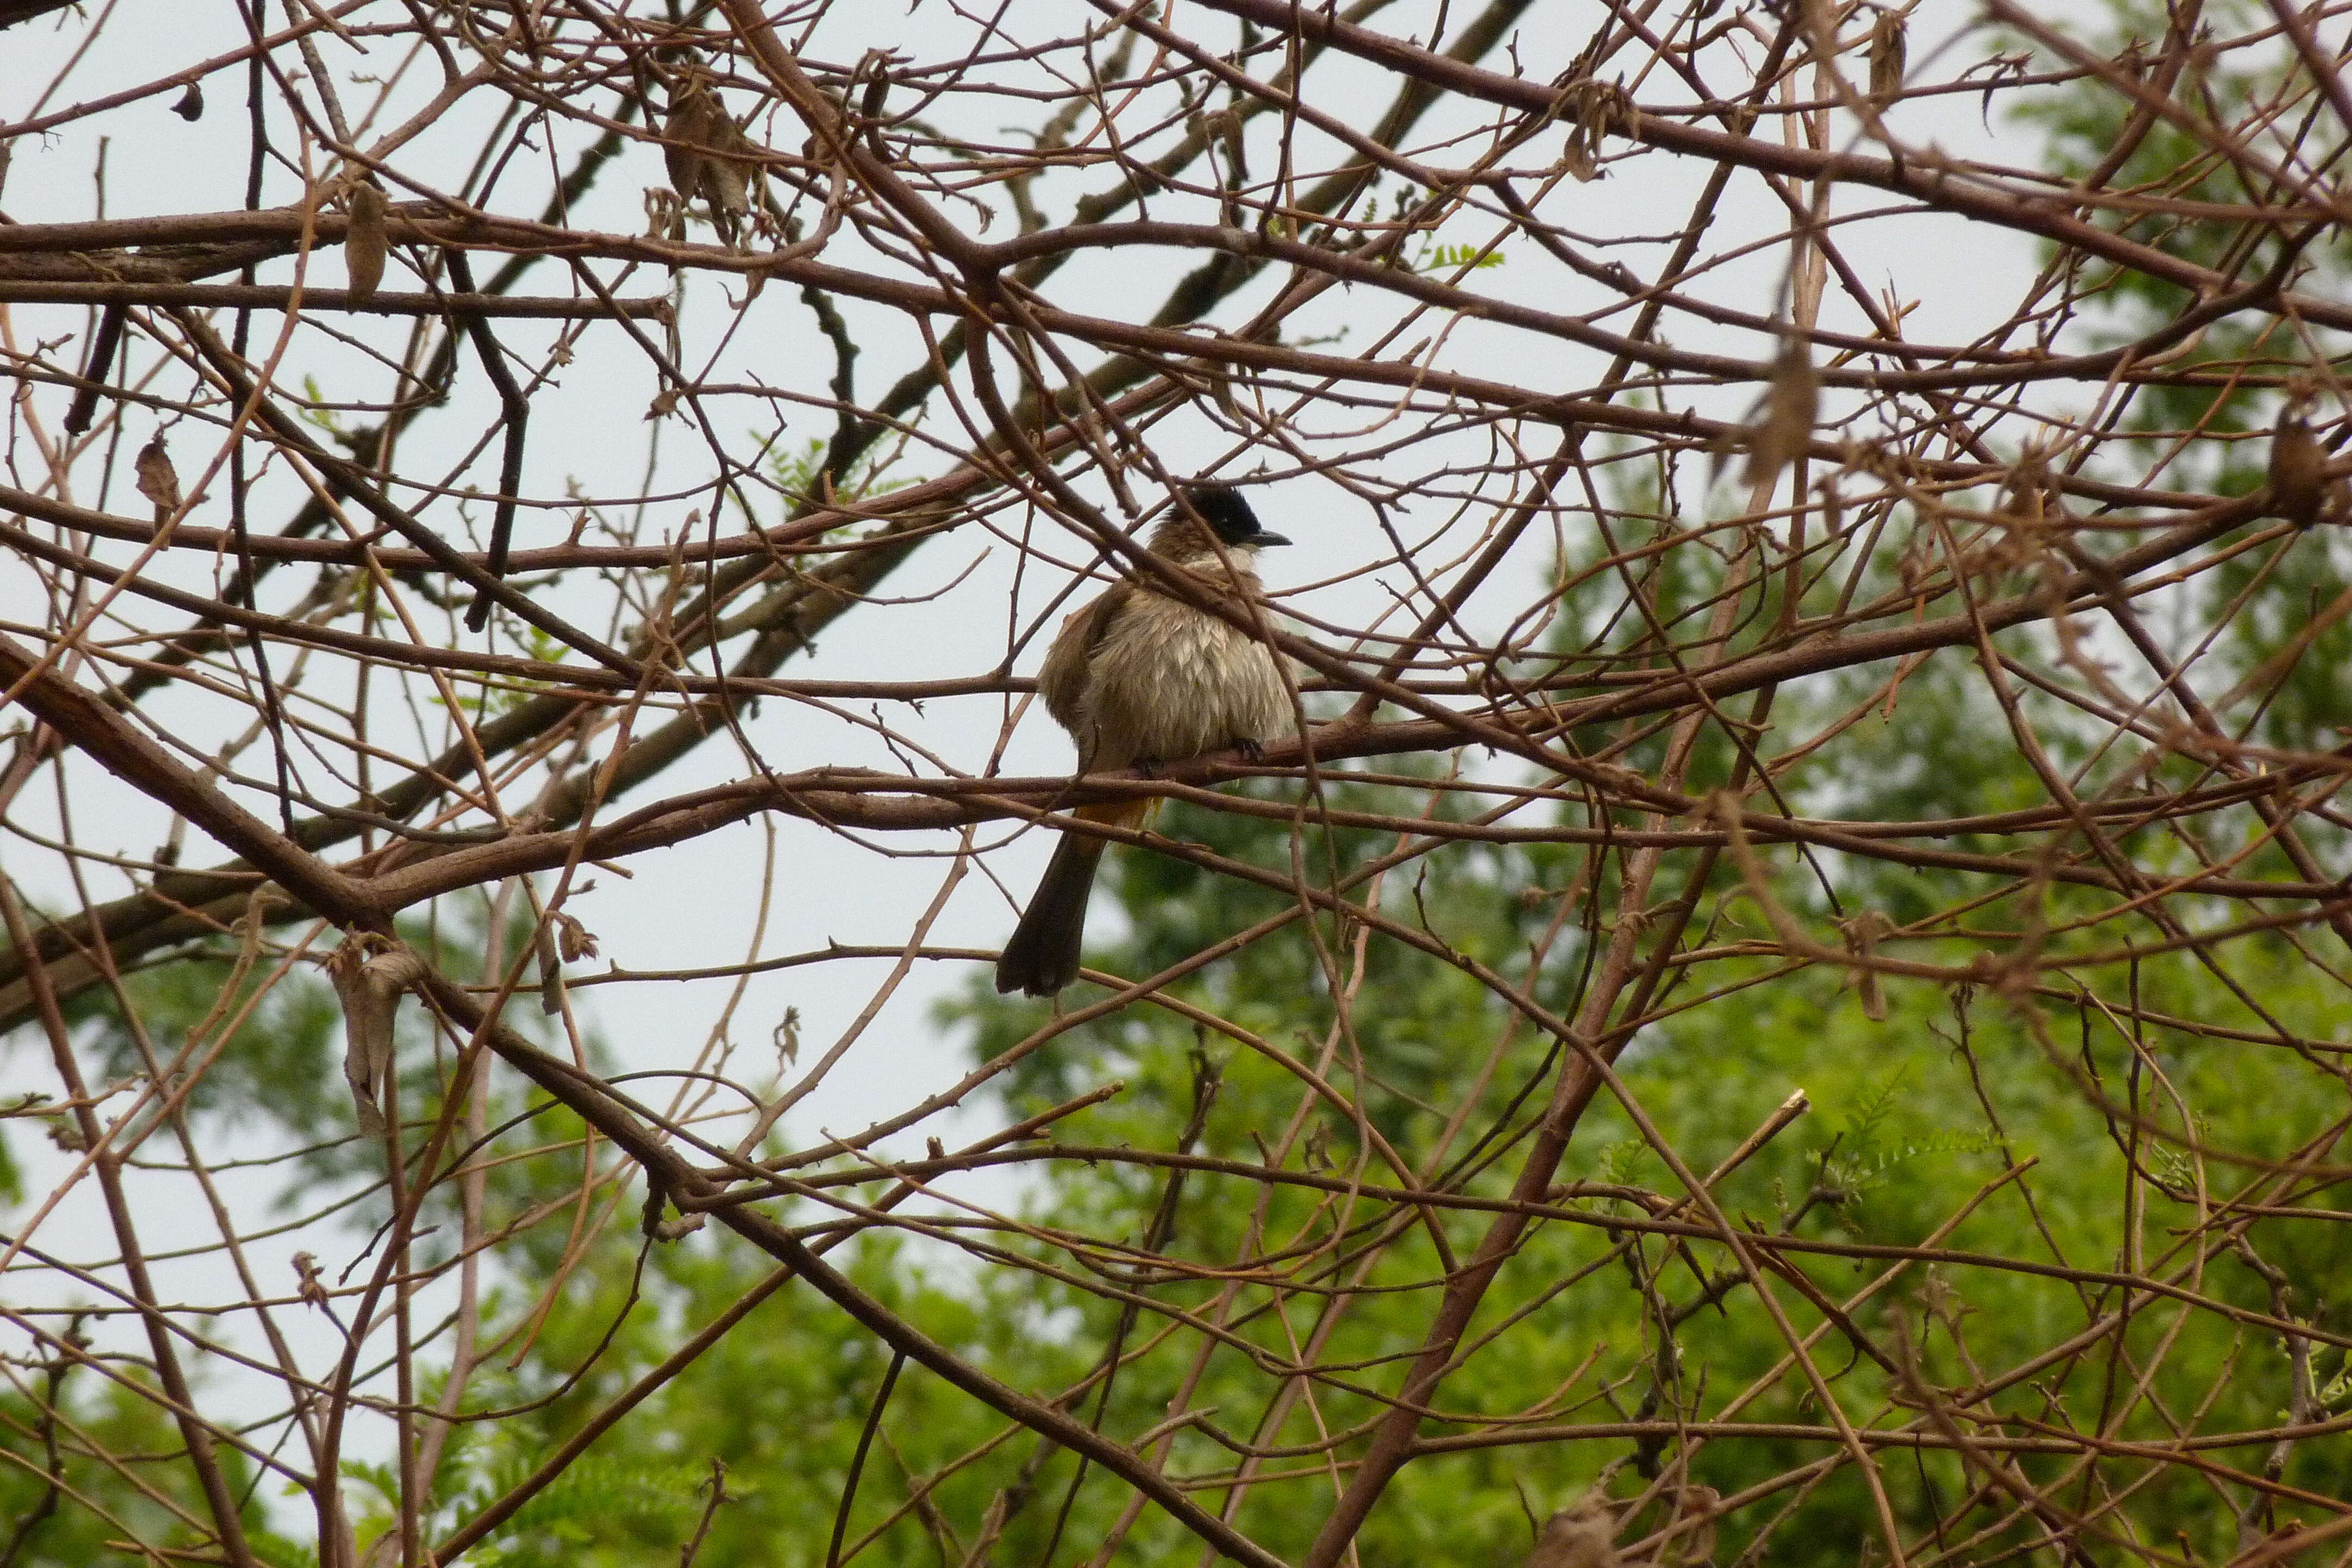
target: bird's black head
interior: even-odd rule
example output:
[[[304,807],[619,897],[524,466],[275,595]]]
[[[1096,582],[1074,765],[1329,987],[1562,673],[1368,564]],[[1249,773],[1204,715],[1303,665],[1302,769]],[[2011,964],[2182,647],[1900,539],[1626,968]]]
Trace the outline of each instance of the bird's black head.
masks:
[[[1238,490],[1223,485],[1203,485],[1189,488],[1184,496],[1191,508],[1210,524],[1217,535],[1228,547],[1254,549],[1290,543],[1287,538],[1265,529]]]

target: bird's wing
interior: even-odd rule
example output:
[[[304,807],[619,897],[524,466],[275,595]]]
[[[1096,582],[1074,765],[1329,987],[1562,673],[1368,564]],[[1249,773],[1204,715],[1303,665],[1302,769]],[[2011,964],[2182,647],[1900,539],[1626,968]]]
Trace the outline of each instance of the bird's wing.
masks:
[[[1112,587],[1091,604],[1067,616],[1055,640],[1039,673],[1039,691],[1052,715],[1086,751],[1086,702],[1092,657],[1137,590],[1131,584],[1122,583]]]

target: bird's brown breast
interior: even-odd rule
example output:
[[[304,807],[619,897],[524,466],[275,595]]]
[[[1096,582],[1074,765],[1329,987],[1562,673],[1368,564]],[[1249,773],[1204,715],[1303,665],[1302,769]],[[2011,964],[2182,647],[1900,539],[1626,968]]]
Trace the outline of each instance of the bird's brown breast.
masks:
[[[1207,612],[1141,586],[1127,584],[1072,617],[1056,639],[1039,680],[1049,708],[1072,733],[1086,768],[1097,771],[1126,767],[1139,761],[1175,762],[1244,742],[1266,742],[1292,729],[1294,710],[1276,655],[1249,633]],[[1228,573],[1214,560],[1185,563],[1241,602],[1256,594],[1257,581],[1245,572]]]

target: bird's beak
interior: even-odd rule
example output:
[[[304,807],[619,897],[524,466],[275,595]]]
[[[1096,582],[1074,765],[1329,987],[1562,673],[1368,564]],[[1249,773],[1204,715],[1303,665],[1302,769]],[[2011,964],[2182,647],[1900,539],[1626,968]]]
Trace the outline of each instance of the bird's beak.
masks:
[[[1248,541],[1250,545],[1256,548],[1279,545],[1290,545],[1293,542],[1286,537],[1260,528]]]

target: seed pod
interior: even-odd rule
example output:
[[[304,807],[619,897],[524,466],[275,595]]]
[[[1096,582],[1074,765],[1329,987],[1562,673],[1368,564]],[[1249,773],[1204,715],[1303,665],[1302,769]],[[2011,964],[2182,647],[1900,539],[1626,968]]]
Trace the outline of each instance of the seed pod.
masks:
[[[325,966],[343,1007],[346,1039],[345,1074],[362,1134],[380,1137],[389,1127],[382,1108],[395,1059],[395,1023],[398,1007],[405,994],[425,975],[424,964],[413,952],[373,936],[351,939],[331,954]]]
[[[2325,495],[2325,455],[2305,418],[2293,413],[2282,416],[2272,438],[2268,462],[2269,512],[2300,528],[2307,528],[2316,521]]]
[[[1590,183],[1598,179],[1601,172],[1593,149],[1580,128],[1571,127],[1565,140],[1557,168],[1569,174],[1580,183]]]
[[[890,55],[885,50],[869,49],[858,66],[858,74],[866,78],[858,110],[859,116],[870,126],[878,126],[891,83],[889,76]]]
[[[159,431],[136,455],[134,461],[135,487],[139,493],[153,504],[160,521],[181,506],[182,497],[175,469],[167,454],[164,436]]]
[[[1606,135],[1632,136],[1639,133],[1639,111],[1621,83],[1600,81],[1586,75],[1572,81],[1559,95],[1559,115],[1570,126],[1558,166],[1582,183],[1601,178],[1599,159]]]
[[[351,303],[355,308],[364,306],[373,297],[382,279],[388,253],[386,225],[387,204],[383,194],[373,184],[362,181],[352,186],[349,197],[349,220],[344,246]]]
[[[1869,96],[1874,107],[1883,108],[1900,93],[1906,65],[1906,29],[1904,18],[1895,12],[1882,12],[1873,26],[1868,43]]]
[[[1765,400],[1763,418],[1748,432],[1748,458],[1743,478],[1749,484],[1765,484],[1776,479],[1782,469],[1805,449],[1818,413],[1818,383],[1804,341],[1792,333],[1784,341]]]

